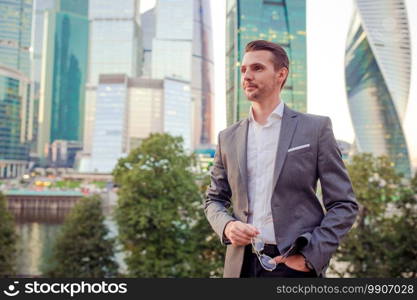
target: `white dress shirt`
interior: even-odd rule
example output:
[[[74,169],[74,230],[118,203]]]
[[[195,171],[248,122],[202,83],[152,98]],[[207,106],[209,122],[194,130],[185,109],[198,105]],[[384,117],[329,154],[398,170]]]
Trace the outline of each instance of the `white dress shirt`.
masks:
[[[266,243],[272,244],[276,244],[271,208],[271,202],[273,183],[273,176],[281,126],[281,120],[283,115],[284,105],[282,100],[268,118],[266,125],[261,125],[254,120],[252,108],[250,108],[249,117],[249,123],[247,145],[247,162],[248,180],[249,212],[248,223],[252,224],[260,231],[260,235]]]

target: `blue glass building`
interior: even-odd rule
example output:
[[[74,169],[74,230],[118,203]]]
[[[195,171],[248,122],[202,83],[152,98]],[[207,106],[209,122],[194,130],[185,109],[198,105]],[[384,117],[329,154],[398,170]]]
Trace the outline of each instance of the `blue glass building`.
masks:
[[[26,77],[30,78],[30,56],[32,17],[32,0],[2,0],[0,3],[0,65],[1,65],[11,68],[20,72]]]
[[[111,173],[116,164],[118,159],[126,155],[128,151],[128,77],[125,75],[101,75],[99,81],[97,89],[96,115],[95,119],[91,158],[91,171],[103,173]]]
[[[38,152],[41,157],[46,157],[48,146],[56,140],[82,141],[84,118],[84,109],[85,87],[87,67],[89,30],[88,11],[88,1],[82,0],[57,0],[57,4],[54,9],[47,11],[46,36],[46,42],[43,53],[45,57],[42,63],[42,70],[40,94],[38,141]]]
[[[227,0],[226,33],[226,92],[227,124],[230,125],[243,118],[247,117],[251,103],[246,98],[243,91],[240,87],[240,63],[243,58],[246,44],[254,40],[267,40],[280,44],[287,52],[290,62],[290,70],[288,78],[281,95],[284,102],[290,107],[301,112],[306,112],[307,105],[306,82],[307,71],[306,58],[306,4],[304,0]]]
[[[25,108],[27,105],[29,90],[29,79],[20,72],[10,68],[0,66],[0,178],[9,178],[23,175],[28,165],[29,157],[29,150],[27,141],[25,135],[25,128],[27,119],[25,117]]]
[[[27,168],[29,160],[29,142],[33,127],[32,125],[33,118],[30,117],[32,106],[30,95],[31,88],[30,77],[31,73],[30,56],[32,21],[32,11],[33,5],[32,0],[2,0],[0,3],[0,178],[9,178],[23,175]]]

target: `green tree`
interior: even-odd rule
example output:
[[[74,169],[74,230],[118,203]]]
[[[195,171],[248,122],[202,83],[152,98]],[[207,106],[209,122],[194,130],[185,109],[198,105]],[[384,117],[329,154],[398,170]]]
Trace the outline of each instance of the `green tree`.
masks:
[[[113,173],[115,181],[119,188],[118,206],[116,210],[116,217],[119,227],[119,236],[122,244],[127,253],[126,262],[131,276],[140,277],[205,277],[217,275],[219,264],[217,260],[218,256],[213,243],[219,243],[218,239],[213,240],[211,231],[203,213],[202,204],[202,191],[207,180],[199,180],[203,183],[198,185],[199,178],[193,173],[194,157],[186,154],[182,145],[182,137],[173,137],[167,134],[152,134],[149,138],[145,139],[139,148],[132,150],[128,157],[120,159]]]
[[[390,273],[392,277],[402,277],[417,278],[417,249],[415,245],[417,245],[417,236],[416,232],[417,226],[417,174],[412,180],[410,186],[403,187],[401,191],[401,195],[394,205],[395,212],[388,221],[387,228],[388,243],[392,245],[391,247],[392,251],[390,257]]]
[[[4,277],[6,276],[13,275],[15,271],[15,265],[16,259],[15,255],[16,251],[16,244],[17,238],[15,232],[14,220],[13,217],[7,209],[6,200],[3,194],[0,191],[0,277]]]
[[[415,229],[417,224],[416,220],[417,216],[415,192],[409,182],[396,172],[392,164],[387,157],[383,156],[374,158],[371,154],[360,154],[353,157],[351,162],[347,166],[351,178],[354,191],[360,207],[356,222],[349,234],[343,239],[335,258],[348,264],[348,268],[344,271],[340,272],[333,270],[341,276],[370,277],[404,277],[415,276],[417,252],[415,247],[416,241]]]
[[[115,239],[108,238],[109,231],[103,222],[105,217],[102,215],[100,196],[93,196],[84,198],[75,205],[67,217],[54,245],[50,266],[45,270],[45,274],[49,277],[54,277],[63,278],[67,277],[78,278],[92,278],[113,277],[117,275],[117,264],[114,260]]]
[[[223,273],[223,268],[225,256],[225,248],[221,243],[219,238],[209,224],[204,213],[203,204],[197,212],[198,214],[196,225],[192,229],[192,235],[196,240],[196,248],[194,252],[196,256],[195,261],[196,263],[194,267],[196,276],[201,277],[221,277]],[[206,174],[200,174],[197,181],[200,189],[200,194],[202,199],[205,197],[207,188],[210,183],[210,177]]]

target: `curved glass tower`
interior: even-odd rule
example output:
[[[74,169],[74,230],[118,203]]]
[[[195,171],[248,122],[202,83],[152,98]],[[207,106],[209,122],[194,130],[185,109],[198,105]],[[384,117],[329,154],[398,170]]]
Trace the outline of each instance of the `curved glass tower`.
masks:
[[[411,57],[408,21],[404,0],[356,0],[354,13],[347,41],[345,61],[345,69],[346,87],[350,112],[356,137],[356,142],[359,152],[369,152],[375,155],[387,155],[392,161],[397,171],[409,177],[411,173],[409,157],[406,140],[402,127],[409,95]]]

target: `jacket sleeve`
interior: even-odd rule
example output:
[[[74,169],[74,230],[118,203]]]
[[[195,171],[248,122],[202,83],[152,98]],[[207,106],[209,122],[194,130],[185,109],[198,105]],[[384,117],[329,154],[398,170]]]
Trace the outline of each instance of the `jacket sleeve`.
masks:
[[[343,162],[341,154],[333,133],[330,118],[325,118],[323,123],[320,129],[318,141],[318,174],[321,184],[323,197],[323,201],[326,213],[320,225],[313,230],[309,243],[300,251],[304,256],[313,266],[317,274],[321,274],[328,264],[332,255],[336,250],[339,245],[341,239],[351,228],[357,216],[358,207],[347,171]]]
[[[232,192],[228,181],[227,174],[222,158],[220,133],[219,135],[217,148],[212,169],[210,174],[211,178],[211,182],[206,192],[206,196],[204,202],[204,208],[205,214],[213,230],[219,235],[222,244],[230,244],[230,242],[224,235],[224,230],[228,222],[235,220],[227,211],[231,204],[231,200]]]

